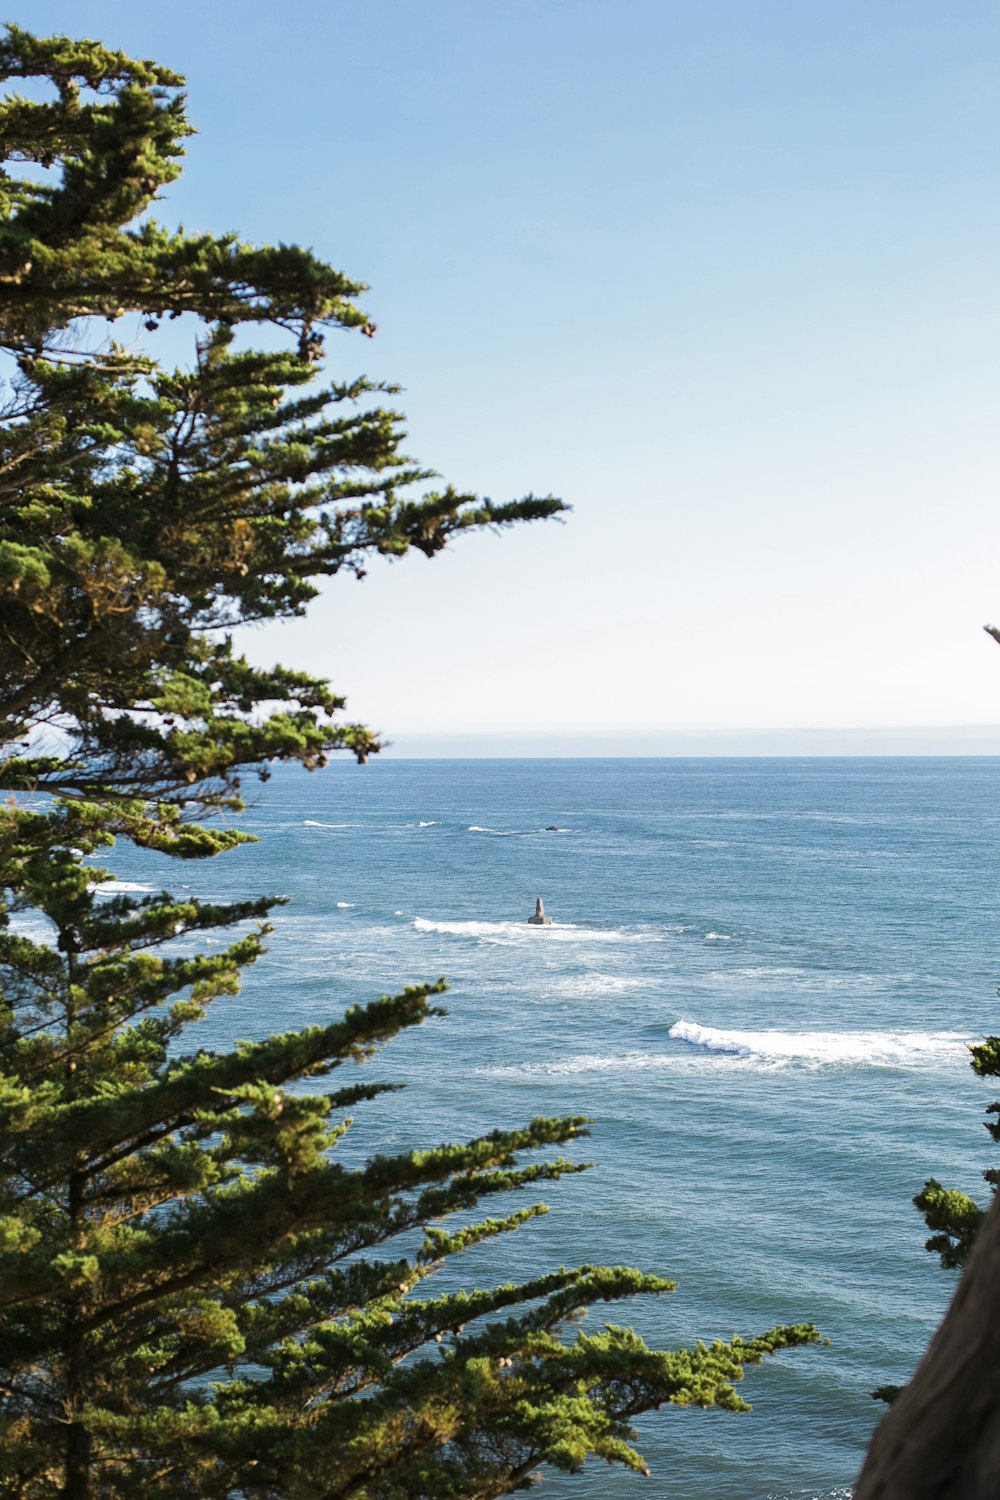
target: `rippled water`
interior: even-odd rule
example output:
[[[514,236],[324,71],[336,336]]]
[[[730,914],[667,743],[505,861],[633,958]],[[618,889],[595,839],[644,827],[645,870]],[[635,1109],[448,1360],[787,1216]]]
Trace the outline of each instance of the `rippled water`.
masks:
[[[547,1476],[544,1494],[692,1500],[846,1500],[878,1408],[867,1392],[909,1374],[954,1286],[921,1247],[925,1232],[909,1200],[930,1174],[975,1193],[991,1152],[980,1113],[993,1094],[968,1069],[966,1043],[998,1028],[997,760],[898,760],[393,762],[274,776],[247,819],[263,841],[208,866],[168,866],[123,853],[122,878],[221,895],[266,889],[293,898],[278,914],[270,952],[235,1003],[220,1001],[198,1041],[257,1035],[334,1016],[345,1004],[447,974],[449,1016],[400,1039],[368,1067],[410,1088],[360,1110],[344,1148],[356,1154],[457,1138],[543,1113],[586,1112],[595,1122],[581,1153],[597,1167],[546,1192],[551,1214],[503,1243],[479,1247],[460,1266],[468,1282],[528,1275],[563,1261],[626,1261],[678,1279],[675,1295],[622,1310],[651,1341],[691,1342],[808,1318],[820,1325],[832,1347],[788,1353],[747,1378],[748,1417],[669,1410],[643,1419],[639,1444],[654,1473],[647,1481],[596,1465],[579,1480]],[[525,924],[539,893],[555,921],[550,928]]]

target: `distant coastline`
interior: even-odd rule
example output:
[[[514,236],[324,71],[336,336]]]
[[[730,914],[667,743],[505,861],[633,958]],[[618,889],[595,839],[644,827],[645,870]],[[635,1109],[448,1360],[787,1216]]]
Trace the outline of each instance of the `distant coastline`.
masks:
[[[411,733],[384,729],[390,743],[383,754],[396,759],[621,758],[739,758],[1000,756],[1000,724],[994,725],[850,728],[786,728],[713,730],[682,732],[630,732],[610,733],[523,731],[464,733]]]

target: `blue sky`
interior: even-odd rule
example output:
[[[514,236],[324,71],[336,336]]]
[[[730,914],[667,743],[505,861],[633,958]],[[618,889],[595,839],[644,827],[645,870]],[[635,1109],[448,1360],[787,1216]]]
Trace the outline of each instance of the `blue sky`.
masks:
[[[403,742],[423,734],[622,735],[645,747],[664,736],[800,727],[989,724],[1000,722],[1000,653],[979,627],[1000,614],[998,361],[1000,357],[999,10],[983,0],[953,8],[914,0],[658,0],[419,0],[137,4],[35,0],[24,24],[94,36],[187,73],[195,137],[185,177],[159,209],[162,219],[264,239],[298,239],[373,286],[366,303],[380,330],[373,344],[349,335],[331,340],[333,370],[400,380],[413,453],[455,483],[496,497],[553,491],[575,506],[568,523],[464,541],[442,559],[377,567],[363,584],[337,580],[306,621],[249,637],[252,653],[329,673],[356,713]]]

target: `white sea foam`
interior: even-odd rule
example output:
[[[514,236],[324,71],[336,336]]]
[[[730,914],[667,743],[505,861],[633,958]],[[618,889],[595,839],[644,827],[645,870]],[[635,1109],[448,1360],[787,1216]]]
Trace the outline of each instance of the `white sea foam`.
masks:
[[[302,826],[318,828],[329,830],[342,830],[357,826],[346,822],[339,822],[335,823],[325,822],[309,819],[305,819]]]
[[[653,981],[637,977],[596,973],[572,975],[557,980],[545,979],[545,995],[559,995],[571,998],[582,998],[594,996],[620,994],[637,989],[648,988]]]
[[[478,1074],[494,1077],[513,1078],[563,1076],[591,1073],[626,1072],[661,1070],[670,1066],[672,1060],[666,1056],[637,1051],[614,1054],[579,1054],[542,1063],[531,1063],[479,1068],[475,1070]]]
[[[15,935],[37,943],[49,943],[57,931],[56,924],[41,913],[33,912],[15,912],[10,914],[8,919],[9,931]]]
[[[850,991],[871,990],[878,982],[872,974],[819,969],[808,970],[802,967],[773,965],[747,965],[730,968],[720,968],[712,971],[705,977],[718,986],[731,986],[734,981],[752,981],[755,987],[771,984],[800,991],[822,991],[838,989]],[[913,975],[900,977],[912,979]]]
[[[132,893],[149,893],[157,891],[159,887],[146,883],[112,879],[107,881],[95,882],[90,885],[90,889],[96,894],[105,895],[114,895]]]
[[[558,828],[536,828],[524,829],[510,828],[506,829],[477,825],[468,825],[467,831],[498,837],[521,837],[536,834],[542,832],[568,832],[571,830]]]
[[[732,935],[721,933],[714,931],[709,931],[705,933],[705,940],[712,941],[727,942],[732,941]]]
[[[549,941],[622,943],[648,940],[643,935],[629,933],[616,929],[592,929],[570,923],[553,922],[548,925],[534,925],[526,920],[494,922],[475,920],[433,920],[417,916],[414,920],[414,928],[420,932],[475,938],[485,943],[506,944],[543,939]]]
[[[425,821],[420,821],[417,826],[423,828],[427,827],[438,826],[437,820],[427,820]]]
[[[801,980],[808,978],[806,970],[802,967],[790,966],[748,965],[734,969],[720,972],[723,976],[735,975],[739,977],[754,978],[775,978]]]
[[[819,1492],[812,1486],[806,1489],[798,1489],[794,1491],[769,1492],[765,1500],[852,1500],[853,1490],[848,1487],[839,1487]]]
[[[716,1028],[681,1019],[670,1028],[669,1035],[713,1055],[744,1059],[762,1066],[777,1067],[796,1065],[814,1068],[829,1066],[858,1066],[911,1069],[932,1066],[943,1061],[967,1060],[967,1037],[955,1032],[899,1031],[789,1031],[773,1029],[756,1031]]]
[[[541,1061],[476,1069],[477,1074],[516,1079],[595,1074],[675,1073],[713,1066],[744,1070],[776,1071],[793,1067],[815,1070],[825,1067],[852,1067],[918,1069],[940,1066],[942,1062],[968,1062],[967,1039],[959,1033],[890,1032],[835,1032],[726,1031],[680,1020],[670,1030],[670,1037],[694,1044],[691,1053],[632,1051],[578,1054]]]

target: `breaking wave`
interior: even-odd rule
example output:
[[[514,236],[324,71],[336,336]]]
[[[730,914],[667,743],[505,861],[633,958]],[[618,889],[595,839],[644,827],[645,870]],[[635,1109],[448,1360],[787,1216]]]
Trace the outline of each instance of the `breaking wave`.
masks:
[[[157,892],[162,887],[146,883],[113,879],[111,880],[92,883],[89,888],[96,894],[105,895],[112,895],[134,893],[150,893]]]
[[[681,1019],[670,1028],[670,1037],[710,1054],[747,1060],[764,1066],[777,1067],[795,1065],[816,1068],[831,1066],[860,1066],[909,1069],[927,1067],[946,1061],[967,1059],[968,1038],[961,1033],[913,1031],[835,1031],[733,1030],[712,1027]]]
[[[832,1067],[927,1069],[946,1063],[968,1061],[967,1038],[959,1033],[894,1032],[845,1032],[727,1031],[680,1020],[669,1031],[671,1039],[692,1044],[683,1052],[622,1051],[617,1053],[581,1053],[540,1062],[477,1068],[478,1073],[505,1078],[534,1078],[595,1074],[677,1073],[698,1065],[770,1071],[795,1067],[808,1070]]]
[[[433,920],[416,916],[413,926],[419,932],[476,938],[485,943],[506,944],[543,939],[553,941],[621,943],[649,940],[647,936],[616,929],[592,929],[568,923],[553,922],[544,926],[536,926],[526,920],[494,922],[475,920]]]

